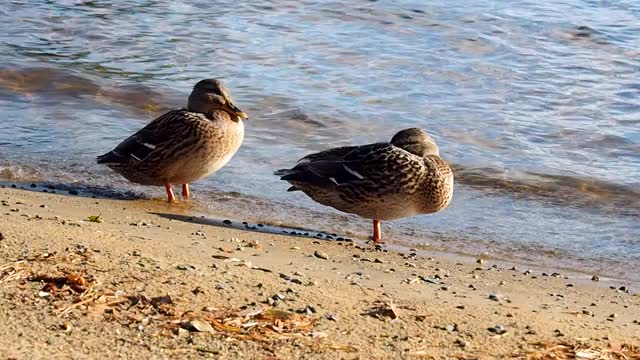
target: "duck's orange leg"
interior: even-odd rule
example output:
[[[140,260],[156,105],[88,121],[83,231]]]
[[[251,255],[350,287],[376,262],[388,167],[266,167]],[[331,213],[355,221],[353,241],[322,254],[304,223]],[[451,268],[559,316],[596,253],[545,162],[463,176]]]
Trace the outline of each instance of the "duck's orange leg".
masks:
[[[166,181],[165,183],[165,187],[167,194],[169,204],[170,203],[172,203],[176,201],[173,191],[172,186],[170,182]]]
[[[182,196],[184,200],[189,200],[190,198],[189,184],[183,184],[182,187]]]
[[[373,222],[373,242],[377,244],[382,243],[381,232],[380,224],[381,224],[380,220],[374,219]]]

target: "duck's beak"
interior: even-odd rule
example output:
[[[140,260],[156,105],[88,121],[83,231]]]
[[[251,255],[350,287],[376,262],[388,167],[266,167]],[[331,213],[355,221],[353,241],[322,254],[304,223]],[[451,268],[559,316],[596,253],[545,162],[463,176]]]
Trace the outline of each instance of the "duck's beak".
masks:
[[[248,118],[247,114],[242,111],[238,108],[228,99],[227,100],[224,106],[225,110],[226,111],[231,114],[235,115],[242,119],[246,119]]]

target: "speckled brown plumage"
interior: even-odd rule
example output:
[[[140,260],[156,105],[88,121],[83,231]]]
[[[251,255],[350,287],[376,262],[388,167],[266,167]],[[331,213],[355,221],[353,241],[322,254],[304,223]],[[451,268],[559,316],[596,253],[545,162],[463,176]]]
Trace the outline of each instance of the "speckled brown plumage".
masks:
[[[98,157],[98,163],[106,165],[131,181],[145,185],[165,185],[170,203],[174,198],[171,184],[183,184],[183,197],[189,198],[188,184],[210,174],[225,165],[240,147],[244,136],[244,126],[242,120],[246,115],[233,104],[224,85],[219,80],[207,79],[197,83],[189,98],[187,109],[173,110],[159,117],[121,143],[113,150]]]
[[[381,241],[378,226],[380,220],[391,220],[421,214],[433,213],[445,208],[451,200],[453,191],[453,174],[449,166],[439,155],[439,150],[432,138],[420,129],[410,128],[398,132],[389,143],[379,143],[360,146],[341,147],[309,155],[299,160],[294,168],[279,170],[275,173],[293,186],[288,191],[300,190],[319,203],[350,213],[374,220],[374,241]]]

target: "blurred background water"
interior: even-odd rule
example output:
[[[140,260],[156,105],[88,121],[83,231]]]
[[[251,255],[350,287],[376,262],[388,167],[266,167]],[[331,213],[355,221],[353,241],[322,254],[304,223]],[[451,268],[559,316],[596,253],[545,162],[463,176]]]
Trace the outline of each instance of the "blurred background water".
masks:
[[[245,1],[49,1],[5,1],[0,4],[0,112],[0,179],[25,182],[45,181],[137,191],[162,199],[163,189],[134,186],[93,160],[165,110],[183,106],[194,82],[205,77],[224,79],[237,105],[249,114],[244,145],[226,168],[193,186],[198,204],[211,209],[231,211],[239,218],[250,218],[366,237],[370,231],[370,222],[317,205],[299,193],[285,193],[287,185],[270,174],[275,169],[289,166],[300,156],[329,147],[389,140],[396,131],[413,125],[427,130],[437,139],[443,156],[455,166],[456,188],[453,203],[442,213],[384,223],[385,236],[397,245],[471,254],[484,253],[519,261],[581,269],[640,282],[640,3],[632,0],[479,1]]]

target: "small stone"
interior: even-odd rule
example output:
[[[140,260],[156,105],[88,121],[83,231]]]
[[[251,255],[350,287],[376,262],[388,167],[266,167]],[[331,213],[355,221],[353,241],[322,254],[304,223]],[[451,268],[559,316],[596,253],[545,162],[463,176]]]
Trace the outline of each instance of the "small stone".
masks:
[[[457,324],[450,324],[445,326],[445,330],[448,332],[453,332],[457,330]]]
[[[476,260],[476,263],[480,264],[484,264],[486,261],[484,259],[480,258]]]
[[[329,313],[325,315],[325,318],[328,320],[333,321],[337,321],[337,316],[335,314]]]
[[[592,317],[594,316],[594,312],[593,312],[589,310],[584,310],[583,309],[582,314],[589,316],[593,316]]]
[[[497,335],[501,335],[507,333],[508,330],[502,325],[498,324],[499,325],[496,325],[487,329],[488,331]]]
[[[504,298],[505,297],[499,294],[490,294],[488,297],[489,300],[495,301],[497,302]]]
[[[271,297],[274,300],[280,301],[284,301],[285,300],[285,296],[279,293],[277,293]]]
[[[628,293],[629,291],[629,290],[626,286],[622,286],[618,288],[618,290],[624,292]]]
[[[191,291],[194,295],[204,294],[206,292],[199,286],[198,286]]]
[[[591,280],[594,281],[598,281],[600,280],[598,276],[594,275],[595,276],[592,276]]]
[[[324,259],[324,260],[328,260],[328,255],[322,251],[316,250],[313,255],[317,258]]]
[[[455,307],[457,308],[456,309],[464,310],[465,308],[465,306],[463,305],[459,305]]]
[[[135,250],[132,252],[132,256],[141,256],[141,252],[137,250]]]
[[[196,270],[195,266],[188,264],[180,264],[175,267],[179,270],[192,271]]]
[[[185,323],[184,322],[182,326],[188,330],[192,331],[203,332],[212,333],[215,331],[214,330],[210,323],[200,320],[192,320],[190,321]]]
[[[609,318],[613,318],[611,319],[616,318],[619,316],[615,313],[613,313],[609,315]]]
[[[462,339],[456,339],[454,342],[455,345],[458,346],[462,348],[464,348],[468,346],[467,342]]]
[[[551,277],[555,277],[558,278],[562,277],[560,273],[555,272],[551,274]]]
[[[215,287],[216,290],[221,290],[225,289],[225,285],[222,283],[218,283]]]
[[[40,208],[44,208],[48,207],[44,204],[40,205]]]
[[[232,221],[227,219],[225,219],[224,221],[223,219],[223,224],[227,225],[231,225],[232,223]]]
[[[0,241],[5,240],[5,236],[1,233],[0,234]]]
[[[376,263],[381,263],[381,264],[385,262],[383,260],[379,258],[375,258],[374,261]]]

